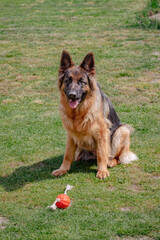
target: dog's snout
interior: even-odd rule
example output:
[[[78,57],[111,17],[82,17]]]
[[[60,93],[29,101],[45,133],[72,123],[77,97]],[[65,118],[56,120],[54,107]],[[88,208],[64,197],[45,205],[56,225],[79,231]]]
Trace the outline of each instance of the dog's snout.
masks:
[[[69,98],[71,99],[75,99],[77,94],[75,93],[77,92],[73,91],[69,93]]]

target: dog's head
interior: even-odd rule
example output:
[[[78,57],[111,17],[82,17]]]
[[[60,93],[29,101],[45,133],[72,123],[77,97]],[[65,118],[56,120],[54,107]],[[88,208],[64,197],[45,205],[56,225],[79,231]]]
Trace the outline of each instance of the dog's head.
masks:
[[[78,107],[79,105],[94,88],[94,84],[93,81],[95,73],[95,65],[93,53],[88,53],[82,62],[79,66],[75,66],[71,58],[71,57],[67,51],[63,51],[61,57],[61,59],[59,71],[59,77],[58,82],[59,88],[65,95],[68,102],[70,108],[74,109]]]

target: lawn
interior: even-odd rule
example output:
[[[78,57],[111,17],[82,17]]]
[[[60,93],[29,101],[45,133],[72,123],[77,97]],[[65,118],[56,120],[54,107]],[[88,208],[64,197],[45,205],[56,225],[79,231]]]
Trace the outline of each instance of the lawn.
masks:
[[[143,0],[96,0],[92,1],[38,0],[0,0],[0,41],[1,45],[0,58],[1,65],[0,90],[0,206],[0,240],[43,240],[84,239],[130,240],[141,239],[145,240],[160,239],[159,209],[160,153],[160,84],[160,31],[155,29],[144,29],[137,26],[136,19],[136,14],[145,8],[147,1]],[[76,64],[80,64],[86,54],[92,50],[95,56],[97,77],[102,89],[111,99],[120,117],[122,122],[130,124],[136,129],[131,138],[131,149],[138,155],[139,160],[129,165],[120,165],[110,170],[110,177],[105,180],[96,179],[96,162],[74,162],[69,173],[59,178],[52,177],[51,172],[60,166],[64,155],[66,133],[62,126],[58,109],[59,101],[57,85],[57,78],[61,52],[64,48],[68,51]],[[67,184],[75,186],[68,194],[73,204],[67,209],[53,212],[45,208],[53,203],[58,194],[63,193]]]

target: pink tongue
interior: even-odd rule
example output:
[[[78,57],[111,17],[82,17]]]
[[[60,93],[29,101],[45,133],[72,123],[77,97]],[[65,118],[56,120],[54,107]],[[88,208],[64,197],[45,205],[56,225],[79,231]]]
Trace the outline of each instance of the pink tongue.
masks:
[[[73,109],[77,107],[79,102],[79,100],[70,100],[69,103],[70,108],[74,108]]]

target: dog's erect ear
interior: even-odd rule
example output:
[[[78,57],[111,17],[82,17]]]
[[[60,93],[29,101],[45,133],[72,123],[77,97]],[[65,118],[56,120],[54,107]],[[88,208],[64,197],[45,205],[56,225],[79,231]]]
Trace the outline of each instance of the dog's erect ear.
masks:
[[[80,66],[82,68],[86,71],[91,74],[95,74],[95,65],[94,56],[92,52],[90,53],[88,53],[85,57],[83,61]]]
[[[61,57],[60,66],[59,70],[59,74],[63,74],[65,70],[73,66],[74,66],[74,62],[73,64],[72,59],[71,57],[67,51],[63,50]]]

